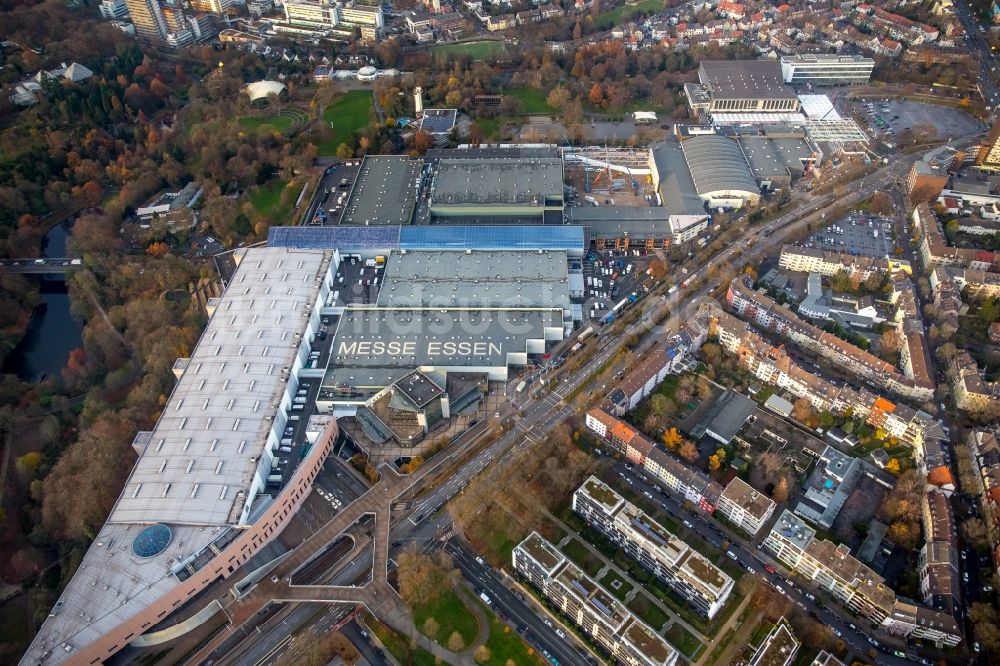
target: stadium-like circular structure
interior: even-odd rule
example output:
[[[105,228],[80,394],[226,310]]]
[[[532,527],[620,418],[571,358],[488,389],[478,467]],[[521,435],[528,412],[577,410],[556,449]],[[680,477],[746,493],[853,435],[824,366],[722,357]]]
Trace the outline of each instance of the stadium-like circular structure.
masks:
[[[273,93],[278,96],[282,95],[286,90],[286,86],[280,82],[271,80],[264,80],[246,84],[245,91],[249,97],[251,102],[268,99],[269,95]]]

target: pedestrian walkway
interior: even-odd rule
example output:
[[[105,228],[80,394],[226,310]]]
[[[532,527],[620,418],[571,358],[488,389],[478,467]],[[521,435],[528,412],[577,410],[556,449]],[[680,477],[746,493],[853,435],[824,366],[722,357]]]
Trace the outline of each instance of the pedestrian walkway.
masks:
[[[736,634],[733,640],[726,642],[726,636],[737,620],[751,602],[753,595],[751,594],[745,597],[731,614],[723,626],[718,629],[715,634],[717,640],[708,642],[700,657],[694,662],[694,666],[702,666],[709,661],[715,664],[730,664],[735,662],[735,658],[746,645],[752,632],[756,626],[756,622],[744,622],[735,628]],[[723,653],[720,658],[713,658],[713,654],[720,643],[727,643],[722,647]]]

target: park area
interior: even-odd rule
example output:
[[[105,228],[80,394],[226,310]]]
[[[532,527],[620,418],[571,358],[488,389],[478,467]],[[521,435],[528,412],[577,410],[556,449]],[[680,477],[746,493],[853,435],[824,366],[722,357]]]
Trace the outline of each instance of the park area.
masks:
[[[240,127],[251,131],[255,131],[265,127],[280,133],[287,133],[307,123],[309,119],[305,112],[296,108],[286,108],[273,115],[253,116],[244,116],[237,119]]]
[[[663,0],[644,0],[633,4],[627,4],[599,14],[594,19],[594,28],[600,30],[608,29],[614,26],[623,24],[630,18],[638,14],[650,14],[662,10],[664,5]]]
[[[256,212],[273,223],[282,223],[288,218],[289,206],[282,206],[282,193],[287,184],[285,180],[275,179],[263,185],[259,186],[250,191],[250,202]]]
[[[322,155],[332,155],[336,153],[337,146],[342,143],[351,144],[352,135],[366,126],[369,122],[374,111],[374,103],[371,91],[363,90],[354,90],[346,93],[330,104],[324,109],[323,116],[324,124],[333,132],[331,137],[320,143],[318,153]]]
[[[435,55],[442,55],[447,57],[458,56],[467,56],[475,60],[479,60],[494,55],[501,55],[505,53],[505,49],[502,42],[498,41],[487,41],[477,41],[458,43],[437,45],[431,48],[431,53]]]
[[[553,113],[557,111],[548,104],[546,92],[539,89],[528,87],[520,87],[518,88],[511,88],[504,91],[504,95],[518,99],[522,104],[524,113],[532,114]]]

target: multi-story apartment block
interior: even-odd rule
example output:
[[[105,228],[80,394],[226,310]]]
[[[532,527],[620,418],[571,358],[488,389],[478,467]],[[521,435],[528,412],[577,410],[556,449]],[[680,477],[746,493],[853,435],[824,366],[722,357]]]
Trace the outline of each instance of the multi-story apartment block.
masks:
[[[568,560],[539,534],[533,532],[515,548],[512,555],[514,569],[552,602],[583,632],[589,635],[622,663],[632,666],[672,666],[677,663],[678,653],[651,628],[636,618],[630,611]]]
[[[1000,382],[988,382],[981,376],[979,367],[969,352],[963,350],[957,353],[952,360],[946,371],[951,381],[955,402],[959,409],[970,412],[979,413],[1000,414]]]
[[[99,10],[102,17],[107,20],[129,21],[129,13],[125,0],[102,0],[99,6]]]
[[[340,3],[327,0],[287,0],[284,4],[286,21],[289,25],[310,30],[331,30],[336,28],[353,27],[380,29],[384,26],[384,15],[381,6],[360,5],[353,2]]]
[[[923,602],[934,609],[953,615],[958,609],[960,598],[959,569],[956,532],[954,518],[948,495],[940,489],[932,489],[925,493],[922,502],[923,529],[925,537],[925,543],[920,552],[918,567],[920,579],[920,592]]]
[[[830,277],[842,271],[865,281],[873,273],[890,273],[898,270],[911,271],[908,261],[864,256],[793,245],[782,245],[779,261],[779,267],[792,271],[815,273]]]
[[[979,168],[989,171],[1000,171],[1000,123],[996,123],[984,140],[981,144],[976,159],[976,163]]]
[[[928,373],[924,373],[920,376],[909,377],[891,364],[805,321],[789,309],[779,304],[765,294],[752,289],[743,276],[731,280],[726,299],[730,309],[758,326],[775,332],[803,347],[812,350],[836,364],[846,371],[866,379],[874,385],[908,398],[921,401],[932,399],[935,386]]]
[[[1000,265],[1000,257],[997,253],[981,250],[949,246],[938,218],[928,204],[924,203],[917,206],[911,216],[920,239],[919,250],[923,263],[928,270],[940,266],[953,266],[992,274]],[[975,275],[976,279],[989,279],[985,276]]]
[[[814,659],[811,666],[846,666],[843,662],[833,655],[823,650]]]
[[[603,408],[594,408],[587,413],[586,422],[588,428],[610,443],[616,451],[640,467],[643,472],[678,498],[689,501],[708,513],[714,511],[723,487],[710,477],[685,465],[630,425],[610,415]]]
[[[953,646],[961,641],[962,635],[957,623],[949,614],[897,600],[895,593],[876,573],[852,556],[848,548],[816,537],[816,531],[788,510],[782,513],[763,543],[763,547],[784,565],[809,580],[820,589],[830,594],[843,603],[852,611],[894,633],[933,641],[939,645]]]
[[[791,358],[783,347],[775,347],[744,322],[711,306],[705,308],[711,317],[721,345],[725,350],[739,357],[741,365],[762,381],[786,390],[796,396],[808,399],[815,409],[841,415],[850,409],[855,415],[863,417],[868,424],[885,430],[888,435],[918,450],[922,448],[925,441],[946,439],[947,434],[941,423],[928,414],[878,396],[863,389],[836,386],[810,370],[803,369]]]
[[[649,517],[636,506],[628,502],[610,487],[592,475],[574,493],[572,502],[573,510],[683,598],[701,614],[711,619],[723,606],[734,585],[733,579]]]
[[[757,649],[750,661],[748,666],[788,666],[793,663],[801,645],[783,618],[770,631]]]
[[[165,43],[169,31],[158,0],[125,0],[129,15],[136,31],[137,38],[154,43]]]
[[[776,506],[775,502],[763,494],[757,491],[737,476],[726,487],[720,496],[715,510],[736,526],[751,535],[756,535],[773,514]]]

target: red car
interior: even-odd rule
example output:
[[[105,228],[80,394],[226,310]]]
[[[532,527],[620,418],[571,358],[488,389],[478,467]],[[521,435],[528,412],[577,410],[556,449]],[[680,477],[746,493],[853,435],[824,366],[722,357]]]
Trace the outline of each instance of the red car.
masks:
[[[768,573],[773,574],[777,573],[776,569],[773,566],[769,565],[765,565],[765,569]]]

